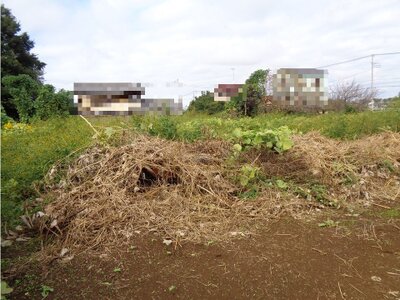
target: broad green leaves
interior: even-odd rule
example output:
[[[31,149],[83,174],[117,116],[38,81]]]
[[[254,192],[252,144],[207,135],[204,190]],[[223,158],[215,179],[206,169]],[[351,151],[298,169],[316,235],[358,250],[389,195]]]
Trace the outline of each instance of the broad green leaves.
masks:
[[[238,152],[242,151],[242,146],[239,144],[235,144],[233,147],[234,151]]]
[[[6,299],[5,296],[6,295],[10,294],[13,290],[13,288],[9,287],[6,281],[1,281],[1,300]]]
[[[255,167],[251,165],[245,164],[247,165],[242,166],[240,176],[239,178],[241,186],[245,187],[249,185],[249,183],[253,182],[256,178],[260,170],[258,167]]]
[[[232,133],[232,138],[236,143],[234,146],[234,151],[239,152],[248,148],[254,147],[258,149],[265,147],[274,150],[279,153],[289,150],[294,144],[291,138],[292,131],[288,127],[284,126],[277,129],[251,130],[247,130],[243,131],[241,128],[235,128]]]

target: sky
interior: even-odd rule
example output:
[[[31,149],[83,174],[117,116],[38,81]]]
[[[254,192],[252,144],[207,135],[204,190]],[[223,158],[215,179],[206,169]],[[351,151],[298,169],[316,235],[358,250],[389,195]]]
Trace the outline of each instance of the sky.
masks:
[[[225,0],[220,1],[154,0],[70,0],[3,0],[4,5],[10,9],[21,25],[22,31],[26,31],[35,42],[34,52],[46,65],[44,77],[46,83],[72,91],[74,82],[140,82],[146,85],[146,97],[183,99],[184,106],[203,90],[212,90],[219,83],[242,83],[257,69],[269,69],[273,72],[280,68],[314,68],[373,54],[400,52],[400,0],[340,0],[278,1],[256,0],[239,1]],[[374,56],[374,86],[378,89],[380,97],[390,97],[400,93],[400,54]],[[354,80],[367,88],[371,85],[371,57],[352,62],[328,67],[328,81],[330,85]]]

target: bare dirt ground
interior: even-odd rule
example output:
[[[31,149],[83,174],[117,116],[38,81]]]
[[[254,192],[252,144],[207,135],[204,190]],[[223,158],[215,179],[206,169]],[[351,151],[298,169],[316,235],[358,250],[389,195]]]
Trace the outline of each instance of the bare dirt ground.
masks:
[[[97,254],[87,252],[76,255],[70,262],[53,261],[49,264],[36,264],[22,274],[13,277],[14,292],[9,299],[42,299],[43,284],[52,288],[54,292],[48,292],[47,299],[266,299],[400,299],[400,228],[399,209],[388,211],[369,211],[356,215],[346,215],[339,211],[324,211],[315,219],[297,220],[287,216],[261,226],[256,235],[227,242],[210,242],[202,244],[165,245],[157,235],[137,236],[132,244],[125,249]],[[12,246],[3,251],[3,258],[19,256],[24,253]],[[319,227],[327,218],[337,222],[334,226]]]

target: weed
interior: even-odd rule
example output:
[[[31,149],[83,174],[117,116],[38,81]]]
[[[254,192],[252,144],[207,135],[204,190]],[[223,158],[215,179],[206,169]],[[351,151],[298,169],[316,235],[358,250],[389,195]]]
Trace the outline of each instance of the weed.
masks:
[[[389,160],[384,160],[381,165],[385,168],[391,172],[394,172],[395,171],[395,167],[391,161]]]
[[[248,186],[256,181],[259,173],[260,169],[257,167],[252,166],[252,165],[247,164],[242,166],[241,171],[239,177],[240,184],[244,187],[248,187]]]
[[[284,181],[280,179],[277,179],[275,182],[276,186],[281,189],[284,190],[288,189],[288,184]]]
[[[339,223],[337,220],[336,222],[330,219],[327,220],[323,222],[318,224],[319,227],[335,227],[339,225]]]
[[[239,198],[244,199],[254,199],[258,197],[259,193],[258,187],[256,186],[252,186],[251,188],[239,194]]]
[[[400,131],[400,114],[395,110],[375,111],[370,111],[347,114],[341,113],[332,113],[324,115],[311,115],[297,114],[287,115],[279,113],[272,113],[251,118],[230,118],[225,116],[222,118],[191,114],[180,116],[151,117],[145,116],[123,117],[100,117],[90,118],[90,122],[103,134],[106,140],[118,137],[116,128],[133,129],[166,138],[192,142],[199,139],[213,137],[231,140],[235,138],[238,145],[234,149],[239,152],[248,147],[258,147],[263,145],[268,148],[272,148],[279,152],[291,147],[289,136],[291,131],[306,132],[317,130],[326,136],[341,139],[353,139],[387,130]],[[1,162],[2,170],[1,174],[2,188],[1,212],[3,221],[12,225],[16,225],[23,210],[23,201],[35,198],[35,191],[32,184],[41,180],[55,162],[73,153],[77,156],[92,143],[93,129],[83,120],[77,116],[71,116],[66,118],[57,118],[44,121],[34,121],[29,127],[22,125],[8,125],[1,137]],[[349,170],[346,166],[337,165],[337,175],[343,178],[343,184],[353,184],[356,180],[352,174],[353,170]],[[389,170],[393,170],[393,165],[387,161],[382,164]],[[238,137],[234,137],[233,133],[239,127],[241,132]]]
[[[293,142],[290,137],[292,133],[287,126],[283,126],[276,129],[250,130],[246,130],[244,131],[240,128],[235,128],[232,133],[232,139],[238,143],[234,145],[234,151],[239,152],[245,149],[253,147],[258,148],[265,147],[269,149],[272,149],[280,153],[290,149],[293,145]]]
[[[380,217],[381,216],[385,218],[392,219],[400,219],[400,209],[396,208],[392,208],[384,211],[380,213]]]
[[[5,295],[6,295],[10,294],[13,290],[13,288],[9,287],[7,283],[7,282],[2,280],[1,283],[1,300],[6,299]]]
[[[159,136],[166,139],[171,139],[169,140],[175,139],[177,135],[177,131],[176,122],[171,118],[167,116],[163,116],[161,117],[152,119],[153,122],[151,123],[147,126],[147,130],[149,134]]]
[[[54,289],[52,287],[45,285],[41,285],[41,294],[43,298],[41,299],[45,299],[48,296],[50,292],[54,292]]]

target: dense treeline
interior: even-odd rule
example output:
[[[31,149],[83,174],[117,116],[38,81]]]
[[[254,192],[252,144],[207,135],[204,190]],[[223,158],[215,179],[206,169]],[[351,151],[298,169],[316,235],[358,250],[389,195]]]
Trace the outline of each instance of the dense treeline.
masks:
[[[72,103],[72,94],[64,90],[56,92],[54,87],[48,84],[43,84],[43,72],[46,64],[39,60],[36,54],[31,53],[34,43],[26,32],[21,33],[21,26],[8,8],[1,4],[1,101],[1,115],[2,125],[15,119],[24,122],[28,122],[33,118],[46,119],[52,116],[56,116],[68,114],[70,104]]]

